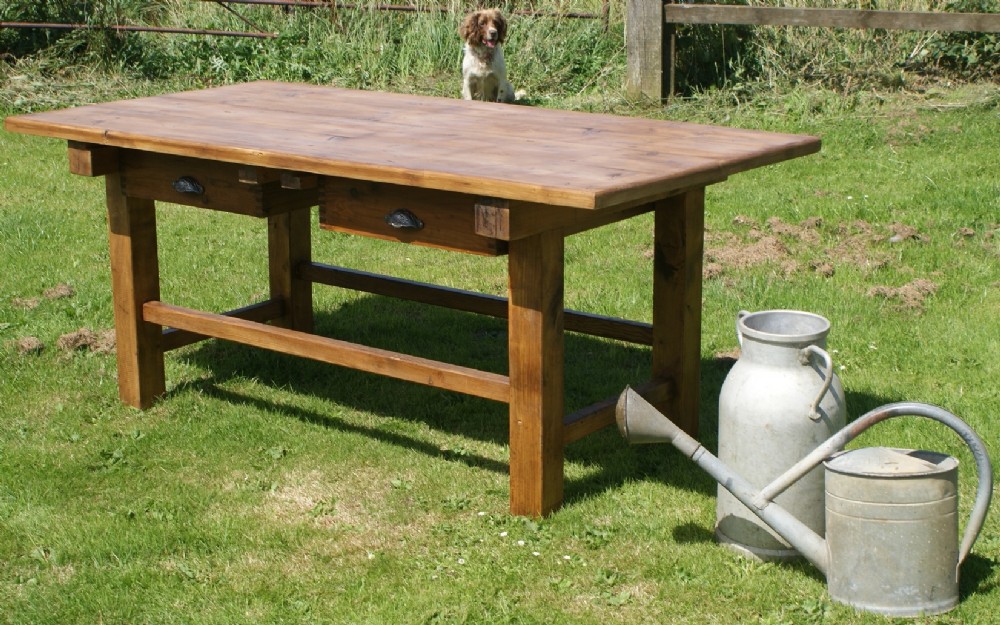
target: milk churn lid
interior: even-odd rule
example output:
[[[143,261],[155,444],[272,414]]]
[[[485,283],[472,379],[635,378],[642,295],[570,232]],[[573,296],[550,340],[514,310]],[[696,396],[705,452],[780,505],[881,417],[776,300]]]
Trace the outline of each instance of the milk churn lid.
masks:
[[[929,451],[887,448],[883,447],[869,447],[837,454],[825,463],[826,468],[845,474],[876,476],[893,476],[926,475],[951,471],[958,465],[958,460],[948,455]]]

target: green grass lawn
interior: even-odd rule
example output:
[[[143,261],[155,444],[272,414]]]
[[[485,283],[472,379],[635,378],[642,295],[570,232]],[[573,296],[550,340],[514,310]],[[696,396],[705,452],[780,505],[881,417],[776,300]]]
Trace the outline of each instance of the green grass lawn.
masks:
[[[506,407],[496,403],[218,342],[196,344],[167,355],[168,394],[149,411],[137,411],[118,403],[114,357],[101,338],[112,325],[102,181],[69,175],[63,142],[0,132],[0,623],[117,623],[883,623],[887,619],[831,603],[821,576],[808,565],[751,564],[713,543],[715,483],[666,446],[628,447],[611,428],[568,447],[564,508],[542,521],[508,516]],[[829,343],[853,416],[898,399],[939,404],[972,424],[1000,460],[1000,234],[1000,111],[994,85],[854,107],[840,106],[822,93],[802,92],[755,107],[686,102],[659,109],[606,96],[589,100],[568,96],[548,104],[821,135],[822,153],[735,177],[708,190],[703,338],[702,439],[714,449],[718,393],[736,347],[736,311],[790,308],[821,313],[833,323]],[[261,221],[165,205],[159,215],[164,301],[221,311],[255,301],[266,288],[266,268],[255,253],[266,241]],[[506,369],[505,327],[495,320],[316,286],[317,328],[325,334],[502,372]],[[649,317],[652,223],[647,216],[569,238],[566,306],[647,321]],[[506,260],[472,257],[316,231],[313,256],[320,261],[503,295]],[[572,334],[567,338],[568,409],[585,405],[645,378],[648,350]],[[1000,520],[995,509],[962,573],[962,605],[925,623],[1000,623]],[[959,456],[962,521],[975,493],[974,465],[958,438],[932,422],[896,420],[879,426],[856,442],[939,450]]]

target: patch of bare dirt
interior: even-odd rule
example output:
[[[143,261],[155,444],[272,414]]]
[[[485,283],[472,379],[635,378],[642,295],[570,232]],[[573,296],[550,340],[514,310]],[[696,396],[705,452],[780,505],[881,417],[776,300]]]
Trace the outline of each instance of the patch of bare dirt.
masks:
[[[890,225],[890,230],[892,234],[889,239],[889,243],[899,243],[908,240],[912,240],[920,242],[926,242],[930,238],[920,233],[917,229],[911,226],[897,222]]]
[[[73,297],[75,294],[75,289],[71,286],[67,284],[59,284],[43,291],[43,295],[44,299],[51,300]],[[36,297],[30,297],[26,298],[18,297],[14,297],[11,301],[14,306],[26,310],[32,310],[38,307],[42,303],[42,298]]]
[[[113,352],[115,346],[115,333],[113,329],[109,329],[96,333],[88,328],[82,328],[77,331],[65,334],[59,337],[55,345],[64,352],[87,351],[101,354]]]
[[[26,310],[32,310],[38,307],[41,301],[39,298],[26,298],[14,297],[12,301],[13,306]]]
[[[861,234],[875,236],[875,229],[871,224],[863,220],[856,220],[848,224],[842,223],[837,226],[837,230],[840,235],[852,235]]]
[[[870,297],[878,297],[897,302],[898,307],[905,310],[922,311],[927,298],[935,293],[939,289],[939,285],[930,280],[922,279],[916,279],[909,283],[899,287],[876,286],[871,288],[866,294]]]
[[[768,228],[774,233],[783,237],[793,238],[807,244],[817,244],[821,241],[818,229],[822,224],[821,218],[817,217],[813,217],[806,220],[797,225],[787,223],[776,217],[770,217],[767,222]]]
[[[716,277],[728,269],[744,269],[770,262],[783,263],[792,260],[788,247],[775,235],[748,234],[749,241],[733,233],[710,233],[706,234],[705,267],[708,271],[706,277]]]
[[[8,342],[16,351],[19,355],[24,356],[38,354],[44,350],[44,343],[36,337],[28,336]]]
[[[703,275],[705,279],[718,278],[728,271],[745,269],[767,264],[776,265],[785,276],[801,271],[801,263],[796,256],[818,249],[821,239],[822,217],[811,217],[798,224],[788,223],[777,217],[770,217],[765,224],[759,224],[749,217],[738,215],[731,222],[744,232],[706,233]],[[822,275],[832,275],[832,268],[821,270],[814,266]]]
[[[738,215],[732,219],[733,229],[728,231],[706,231],[703,276],[706,280],[724,278],[728,273],[770,264],[785,276],[808,270],[822,277],[833,277],[839,267],[850,266],[871,272],[886,267],[898,257],[895,246],[900,244],[928,242],[930,238],[914,226],[898,222],[883,226],[877,226],[862,220],[828,225],[818,216],[809,217],[797,224],[787,222],[776,216],[760,223],[746,216]],[[960,240],[975,237],[975,232],[968,228],[963,228],[956,235]],[[995,228],[983,236],[988,242],[994,234]]]
[[[997,228],[997,225],[992,225],[980,231],[970,227],[960,227],[952,235],[952,240],[957,247],[963,247],[967,245],[979,245],[987,254],[1000,255],[1000,246],[997,245],[995,237]]]
[[[835,268],[835,263],[850,265],[864,269],[873,270],[879,269],[888,265],[892,259],[891,251],[880,244],[886,241],[887,237],[877,232],[875,227],[863,220],[857,220],[849,224],[839,224],[836,229],[838,240],[833,246],[824,252],[825,262],[831,265],[829,272]]]
[[[43,296],[48,300],[67,298],[71,297],[75,295],[75,290],[70,285],[64,284],[60,284],[56,286],[48,289],[43,292]]]
[[[56,342],[56,347],[66,353],[85,351],[101,354],[113,352],[116,344],[115,333],[113,329],[108,329],[96,332],[88,328],[82,328],[76,331],[60,336]],[[14,306],[27,310],[34,310],[45,300],[55,300],[75,297],[76,293],[75,289],[69,284],[61,283],[44,290],[41,297],[15,298],[11,300]],[[26,355],[38,353],[44,350],[45,346],[37,337],[27,336],[8,343],[21,355]]]
[[[723,274],[723,265],[720,263],[712,261],[706,261],[703,266],[703,279],[712,279],[717,278]]]
[[[835,269],[833,264],[829,262],[819,261],[812,261],[809,266],[818,274],[824,277],[832,277],[835,273]]]

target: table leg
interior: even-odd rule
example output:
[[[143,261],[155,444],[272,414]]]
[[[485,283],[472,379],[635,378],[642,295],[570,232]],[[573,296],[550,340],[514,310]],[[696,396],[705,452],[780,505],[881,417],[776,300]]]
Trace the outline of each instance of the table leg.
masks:
[[[120,174],[115,172],[106,175],[106,198],[108,214],[109,244],[116,337],[119,394],[122,401],[138,408],[148,408],[155,398],[165,392],[165,376],[163,351],[161,345],[162,326],[142,321],[142,304],[160,299],[155,210],[155,205],[152,200],[127,197],[123,191]]]
[[[692,436],[697,436],[700,392],[700,355],[703,240],[704,232],[704,188],[663,200],[657,207],[655,213],[655,239],[654,260],[652,374],[654,379],[667,381],[670,392],[661,410]]]
[[[558,508],[563,498],[563,459],[564,369],[563,306],[564,246],[562,233],[547,232],[509,243],[509,361],[510,399],[510,510],[515,515],[542,516]]]
[[[301,264],[311,262],[310,208],[303,208],[268,217],[269,278],[271,298],[285,302],[285,316],[273,321],[273,325],[312,333],[314,325],[312,293],[312,283],[299,277],[295,269]]]

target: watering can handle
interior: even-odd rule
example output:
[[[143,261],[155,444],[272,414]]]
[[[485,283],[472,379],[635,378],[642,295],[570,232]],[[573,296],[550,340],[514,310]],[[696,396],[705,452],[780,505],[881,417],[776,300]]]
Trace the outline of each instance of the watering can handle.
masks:
[[[905,402],[889,405],[872,413],[887,411],[893,413],[883,416],[876,414],[863,423],[865,416],[860,419],[851,426],[860,425],[858,432],[886,418],[909,415],[920,416],[941,422],[957,433],[968,445],[975,461],[979,480],[976,499],[969,517],[959,552],[958,565],[962,563],[976,541],[985,519],[992,497],[992,466],[984,443],[971,427],[955,415],[939,407],[927,404]]]
[[[810,361],[810,356],[815,355],[823,360],[823,368],[822,372],[824,381],[820,390],[817,396],[811,405],[809,410],[808,417],[814,421],[819,421],[822,416],[819,412],[819,406],[824,396],[829,390],[833,380],[833,366],[832,359],[829,353],[815,345],[810,345],[800,350],[800,362],[804,365],[808,365]]]
[[[905,416],[921,416],[945,424],[957,433],[966,443],[971,451],[977,467],[978,483],[976,499],[969,517],[959,552],[958,564],[962,563],[977,539],[989,508],[992,496],[992,467],[985,445],[979,436],[963,421],[953,414],[937,406],[913,402],[900,402],[876,408],[849,424],[815,449],[758,493],[757,498],[758,507],[765,505],[832,454],[843,449],[845,445],[871,426],[890,418]]]

